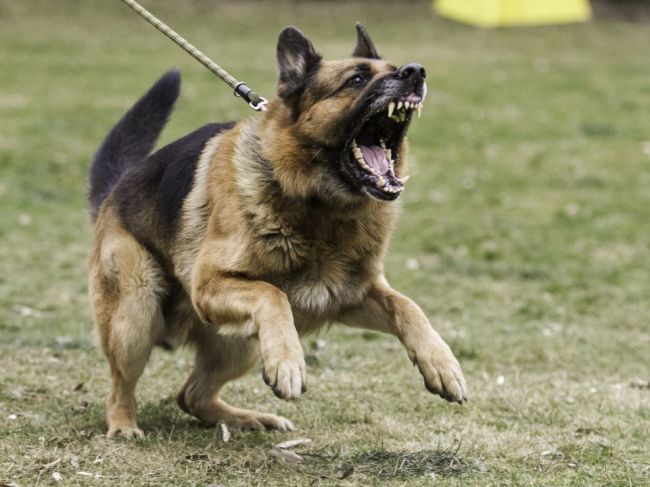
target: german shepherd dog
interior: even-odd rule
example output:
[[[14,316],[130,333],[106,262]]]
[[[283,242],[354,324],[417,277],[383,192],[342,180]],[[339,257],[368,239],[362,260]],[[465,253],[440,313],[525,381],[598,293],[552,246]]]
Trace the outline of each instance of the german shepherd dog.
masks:
[[[107,401],[108,436],[141,437],[144,433],[137,427],[135,388],[154,346],[174,349],[187,342],[197,350],[194,369],[176,398],[181,409],[206,424],[224,423],[234,428],[292,430],[292,422],[279,416],[233,407],[218,396],[225,383],[244,375],[261,357],[264,380],[279,398],[296,399],[306,390],[306,367],[299,337],[333,321],[396,335],[423,377],[427,389],[447,400],[460,403],[466,400],[466,386],[458,361],[415,302],[389,287],[382,263],[399,211],[398,199],[406,181],[406,132],[415,111],[420,111],[426,92],[424,68],[414,63],[396,67],[382,60],[364,28],[357,24],[357,44],[350,58],[325,62],[305,36],[293,26],[282,30],[277,45],[279,76],[277,95],[267,110],[236,123],[210,124],[150,154],[179,94],[180,76],[176,70],[166,74],[129,110],[107,136],[94,158],[89,177],[89,201],[96,236],[90,259],[90,294],[101,344],[110,365],[112,385]]]

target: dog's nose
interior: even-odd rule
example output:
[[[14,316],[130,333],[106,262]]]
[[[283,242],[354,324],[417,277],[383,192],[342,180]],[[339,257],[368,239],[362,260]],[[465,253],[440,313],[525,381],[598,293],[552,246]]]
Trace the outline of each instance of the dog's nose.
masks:
[[[423,66],[417,63],[409,63],[399,68],[398,73],[399,77],[403,79],[408,79],[416,76],[423,80],[426,76],[426,72]]]

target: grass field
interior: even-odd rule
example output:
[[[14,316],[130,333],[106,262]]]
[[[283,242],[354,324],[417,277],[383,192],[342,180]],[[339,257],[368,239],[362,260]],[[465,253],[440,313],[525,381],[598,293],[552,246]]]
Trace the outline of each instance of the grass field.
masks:
[[[139,387],[139,419],[147,438],[131,442],[105,439],[104,401],[109,386],[106,362],[95,346],[87,297],[86,262],[92,234],[85,208],[85,179],[91,155],[115,120],[165,70],[178,65],[184,73],[183,97],[163,139],[168,142],[205,122],[250,115],[220,82],[115,0],[111,2],[0,0],[0,485],[117,485],[352,485],[649,485],[650,467],[650,73],[648,25],[599,21],[586,25],[534,29],[476,30],[434,18],[427,2],[403,4],[399,2],[145,2],[163,18],[264,95],[275,91],[275,36],[285,24],[299,25],[326,57],[344,57],[354,47],[354,20],[363,20],[383,55],[396,63],[419,61],[427,67],[430,93],[422,118],[410,130],[412,177],[405,195],[403,216],[386,265],[390,283],[418,301],[461,360],[470,389],[470,403],[452,406],[427,393],[400,345],[392,338],[339,327],[305,341],[311,392],[294,404],[280,401],[264,385],[258,370],[226,389],[229,402],[286,415],[299,427],[295,433],[234,433],[226,443],[220,430],[204,429],[177,408],[173,397],[190,371],[192,354],[155,352]],[[287,465],[271,452],[274,445],[289,438],[310,438],[311,443],[294,448],[304,461]]]

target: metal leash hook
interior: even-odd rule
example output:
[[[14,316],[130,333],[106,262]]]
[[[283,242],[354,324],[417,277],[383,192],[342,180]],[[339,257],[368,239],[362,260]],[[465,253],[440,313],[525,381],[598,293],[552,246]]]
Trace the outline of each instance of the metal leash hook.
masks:
[[[258,111],[265,111],[268,103],[267,99],[256,94],[245,82],[241,81],[235,85],[234,89],[234,93],[235,97],[240,97],[247,101],[249,105],[253,110]]]
[[[267,99],[263,97],[259,97],[259,101],[255,105],[253,102],[249,102],[249,105],[253,110],[258,111],[266,111],[266,107],[268,103]]]
[[[121,0],[123,2],[147,21],[179,46],[223,81],[234,89],[235,96],[240,97],[246,101],[250,107],[256,111],[264,111],[268,103],[268,100],[256,94],[252,89],[247,86],[245,82],[240,82],[233,77],[224,69],[199,50],[134,0]]]

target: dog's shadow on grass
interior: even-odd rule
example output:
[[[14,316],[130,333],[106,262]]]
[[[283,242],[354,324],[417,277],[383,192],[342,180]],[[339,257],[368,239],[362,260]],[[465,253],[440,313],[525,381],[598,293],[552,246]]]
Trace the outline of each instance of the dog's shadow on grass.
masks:
[[[405,480],[429,476],[457,477],[465,474],[482,472],[484,468],[479,460],[467,458],[459,453],[461,444],[457,443],[450,448],[439,447],[435,449],[412,452],[397,452],[380,449],[353,452],[345,456],[339,456],[335,461],[339,466],[340,478],[346,478],[353,475],[361,475],[383,481],[394,480]]]

